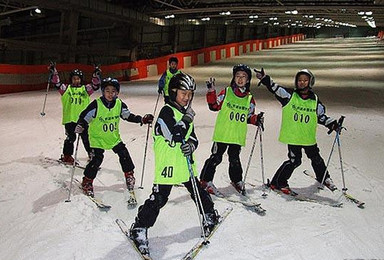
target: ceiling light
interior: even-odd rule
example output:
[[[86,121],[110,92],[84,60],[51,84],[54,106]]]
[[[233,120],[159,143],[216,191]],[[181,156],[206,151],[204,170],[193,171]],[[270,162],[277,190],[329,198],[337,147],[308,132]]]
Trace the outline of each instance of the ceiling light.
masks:
[[[364,13],[369,16],[372,15],[372,11],[369,11],[367,12]]]
[[[359,10],[358,15],[364,15],[366,13],[362,11],[360,11]]]
[[[205,17],[200,19],[203,21],[209,21],[211,19],[209,17]]]
[[[37,14],[41,14],[41,9],[37,8],[34,10]]]
[[[173,15],[169,15],[165,16],[165,19],[171,19],[175,18],[175,15],[171,14]]]
[[[292,13],[293,14],[295,15],[299,13],[298,12],[297,10],[293,10]]]

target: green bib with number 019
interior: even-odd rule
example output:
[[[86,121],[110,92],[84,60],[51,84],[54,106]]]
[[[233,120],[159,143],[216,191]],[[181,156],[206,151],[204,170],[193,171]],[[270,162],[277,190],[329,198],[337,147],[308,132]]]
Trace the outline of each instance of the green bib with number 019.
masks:
[[[89,136],[90,146],[93,148],[99,148],[107,150],[111,149],[119,143],[121,142],[120,134],[119,129],[120,117],[122,104],[120,99],[116,99],[115,106],[111,109],[106,108],[99,97],[97,100],[97,111],[94,119],[90,122],[89,127]]]
[[[155,164],[155,173],[154,184],[165,184],[169,185],[180,184],[186,182],[190,179],[190,175],[186,158],[182,152],[180,147],[182,143],[174,143],[170,144],[162,135],[156,135],[153,131],[154,142]],[[168,105],[167,106],[171,107],[174,113],[174,119],[178,122],[180,121],[183,115],[180,111]],[[197,172],[194,157],[192,153],[192,160],[191,167],[195,176],[197,176]],[[184,140],[187,140],[192,132],[193,128],[193,123],[191,123]]]
[[[77,87],[72,87],[69,85],[64,93],[61,98],[62,104],[62,115],[63,113],[62,122],[63,125],[67,123],[73,122],[77,123],[80,113],[90,104],[90,98],[86,90],[85,86]]]
[[[280,132],[279,141],[286,144],[307,146],[316,144],[317,116],[317,111],[316,113],[318,99],[315,94],[316,100],[310,99],[304,100],[295,92],[294,92],[289,102],[283,107],[282,112],[282,119]]]
[[[242,98],[235,95],[231,87],[227,87],[225,97],[223,101],[221,109],[218,114],[216,121],[215,126],[213,137],[213,142],[218,142],[232,144],[237,144],[243,146],[245,146],[247,131],[247,119],[252,95],[250,94]]]

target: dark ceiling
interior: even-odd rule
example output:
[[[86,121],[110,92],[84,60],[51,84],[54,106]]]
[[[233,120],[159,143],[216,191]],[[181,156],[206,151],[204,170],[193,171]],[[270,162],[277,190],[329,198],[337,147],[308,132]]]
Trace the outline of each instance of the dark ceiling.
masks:
[[[0,0],[0,26],[22,18],[27,22],[34,14],[35,6],[43,10],[43,15],[49,16],[50,12],[64,10],[79,10],[83,15],[98,16],[102,19],[106,19],[130,22],[155,22],[163,25],[178,23],[178,24],[189,23],[199,24],[204,23],[219,23],[264,24],[268,23],[277,26],[342,26],[346,24],[361,26],[368,26],[367,21],[374,21],[377,27],[384,28],[384,0],[352,0],[348,1],[338,0],[308,0],[304,1],[288,0],[203,0],[134,0],[90,0],[86,1],[74,0],[43,0],[39,1],[33,0],[20,1]],[[210,17],[210,21],[203,21],[200,19]],[[175,16],[169,20],[164,18],[171,15]]]

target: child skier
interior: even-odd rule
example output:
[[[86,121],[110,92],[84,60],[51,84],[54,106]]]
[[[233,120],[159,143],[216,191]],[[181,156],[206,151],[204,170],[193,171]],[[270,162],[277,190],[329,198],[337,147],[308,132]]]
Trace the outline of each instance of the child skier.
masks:
[[[169,64],[169,68],[164,72],[159,80],[158,85],[158,92],[159,94],[163,93],[165,103],[166,102],[168,102],[169,98],[169,82],[172,77],[180,72],[178,69],[178,61],[177,57],[170,57],[168,62]]]
[[[217,97],[213,77],[207,83],[208,91],[206,95],[208,106],[211,111],[219,111],[215,125],[213,137],[214,142],[211,151],[211,156],[206,160],[200,176],[202,187],[206,189],[209,193],[217,195],[218,191],[213,182],[214,175],[216,171],[216,167],[221,163],[224,152],[227,150],[229,158],[229,176],[232,184],[239,193],[244,194],[244,184],[242,180],[242,174],[243,172],[240,160],[240,156],[241,147],[245,146],[247,130],[247,124],[258,125],[264,121],[261,113],[257,115],[255,113],[255,101],[249,89],[251,80],[251,70],[247,65],[239,64],[233,67],[233,77],[230,86],[222,90]]]
[[[307,69],[300,70],[295,77],[295,88],[286,88],[273,82],[269,75],[265,75],[264,70],[259,71],[255,69],[256,75],[262,84],[266,86],[270,92],[274,94],[276,98],[282,105],[282,118],[279,141],[288,145],[288,160],[281,165],[275,174],[270,184],[271,189],[281,190],[284,194],[291,194],[291,190],[288,184],[288,180],[291,176],[295,168],[301,164],[302,148],[310,160],[318,181],[322,182],[325,174],[324,185],[333,191],[337,189],[329,175],[323,159],[320,155],[316,140],[317,123],[327,126],[331,130],[335,130],[339,127],[336,120],[326,115],[324,106],[320,101],[317,95],[313,92],[312,88],[315,82],[315,78],[311,71]]]
[[[92,150],[92,158],[87,165],[84,171],[84,175],[82,183],[83,193],[92,197],[94,196],[93,183],[104,157],[104,151],[112,149],[119,157],[120,164],[125,175],[126,183],[128,190],[133,190],[135,182],[134,173],[134,165],[130,155],[125,145],[121,140],[119,128],[120,118],[126,121],[143,124],[150,124],[153,120],[153,115],[147,114],[142,117],[138,115],[134,115],[128,108],[126,104],[118,97],[120,86],[118,80],[109,77],[102,80],[101,86],[102,96],[91,102],[80,115],[75,132],[81,134],[85,128],[89,127],[89,136],[90,146]]]
[[[197,176],[193,155],[193,153],[197,147],[198,141],[194,131],[193,119],[195,114],[191,107],[191,104],[196,86],[194,79],[189,75],[182,72],[171,78],[169,86],[169,101],[161,110],[155,125],[153,134],[154,138],[155,166],[155,178],[152,193],[142,206],[139,207],[138,214],[130,230],[130,237],[135,243],[138,249],[145,255],[149,255],[148,246],[147,229],[153,226],[160,212],[160,210],[167,202],[173,185],[182,183],[187,189],[195,203],[198,203],[194,195],[193,185],[188,166],[186,157],[188,157],[194,176]],[[206,222],[202,224],[209,233],[217,223],[218,217],[214,209],[214,204],[208,193],[202,189],[196,177],[194,178],[205,215]],[[201,206],[199,209],[202,215]]]
[[[65,84],[61,82],[54,63],[52,63],[49,68],[52,77],[51,81],[56,87],[61,95],[62,109],[62,123],[65,127],[66,138],[64,142],[63,153],[61,157],[61,161],[67,164],[73,164],[74,160],[72,156],[74,149],[74,143],[76,139],[75,129],[79,116],[79,115],[90,102],[90,95],[100,87],[100,70],[96,68],[92,76],[92,84],[83,85],[83,74],[81,70],[76,69],[70,72],[70,80],[71,84]],[[80,134],[85,149],[90,157],[91,150],[89,145],[87,128]]]

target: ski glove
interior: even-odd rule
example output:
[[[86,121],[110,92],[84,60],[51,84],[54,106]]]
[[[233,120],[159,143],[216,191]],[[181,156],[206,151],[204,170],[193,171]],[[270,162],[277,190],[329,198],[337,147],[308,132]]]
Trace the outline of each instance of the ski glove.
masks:
[[[192,143],[186,142],[180,146],[181,149],[185,157],[191,156],[195,149],[194,145]]]
[[[337,121],[338,120],[333,120],[333,121],[329,123],[326,127],[330,130],[328,133],[329,134],[333,131],[337,131],[339,127],[339,125]]]
[[[193,122],[195,114],[194,110],[189,106],[186,110],[186,112],[182,118],[182,121],[189,123]]]
[[[84,129],[84,127],[82,125],[78,124],[77,124],[74,131],[75,133],[79,134],[83,133]]]
[[[256,74],[256,76],[260,81],[258,84],[259,87],[261,84],[261,80],[265,77],[265,73],[263,68],[262,67],[260,71],[259,71],[256,69],[254,69],[254,71]]]
[[[255,114],[250,117],[250,123],[257,126],[261,125],[265,122],[264,121],[263,113],[260,113],[256,115],[257,114]]]
[[[158,93],[159,95],[163,93],[163,87],[160,87],[159,85],[158,89]]]
[[[146,124],[151,124],[153,122],[154,116],[151,114],[146,114],[142,117],[141,121],[141,125]]]
[[[213,78],[211,77],[207,82],[206,80],[206,85],[208,89],[209,92],[213,92],[215,89],[215,78]]]

